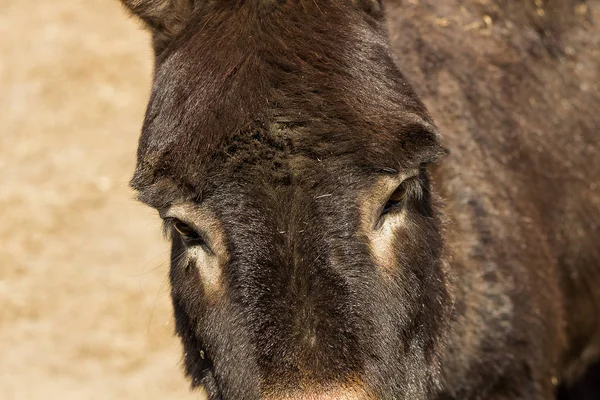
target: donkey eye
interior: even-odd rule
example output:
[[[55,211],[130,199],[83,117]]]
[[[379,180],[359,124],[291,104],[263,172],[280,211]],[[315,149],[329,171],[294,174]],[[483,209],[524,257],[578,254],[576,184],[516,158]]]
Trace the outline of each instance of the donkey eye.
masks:
[[[173,227],[181,236],[184,240],[189,241],[196,241],[201,240],[201,236],[189,225],[179,220],[173,220]]]
[[[390,196],[387,201],[382,210],[381,215],[383,216],[395,210],[400,209],[405,205],[409,197],[418,196],[420,192],[420,185],[418,177],[413,177],[415,178],[410,178],[401,183]]]
[[[384,215],[395,209],[401,207],[404,203],[407,196],[408,191],[405,184],[403,183],[399,185],[389,198],[384,206],[381,214]]]

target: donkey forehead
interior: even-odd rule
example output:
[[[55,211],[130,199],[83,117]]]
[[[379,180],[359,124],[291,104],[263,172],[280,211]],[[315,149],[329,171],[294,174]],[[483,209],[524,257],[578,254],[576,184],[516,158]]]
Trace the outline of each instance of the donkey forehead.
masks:
[[[263,201],[258,208],[279,208],[281,202],[290,205],[291,201],[304,201],[323,198],[319,203],[332,201],[336,204],[342,196],[353,202],[357,201],[354,197],[360,193],[368,197],[376,185],[387,188],[387,180],[395,181],[399,178],[418,169],[422,162],[433,161],[442,154],[437,143],[429,134],[418,131],[402,147],[390,142],[374,146],[359,139],[336,145],[324,143],[314,143],[306,148],[285,136],[278,137],[269,132],[259,130],[253,133],[243,132],[210,153],[188,152],[189,147],[175,147],[164,153],[148,153],[149,157],[157,157],[152,163],[140,160],[131,185],[140,192],[138,198],[152,207],[164,210],[174,203],[188,201],[197,202],[210,200],[220,208],[230,204],[234,209],[249,202],[242,198],[259,196]],[[224,200],[228,197],[235,199],[234,203]]]
[[[419,159],[418,153],[436,153],[438,148],[436,131],[424,107],[396,69],[384,35],[369,25],[360,14],[320,9],[317,13],[290,11],[296,18],[260,15],[260,24],[255,15],[241,12],[221,14],[193,23],[158,61],[153,89],[138,150],[138,162],[132,185],[135,189],[145,189],[164,177],[174,179],[185,186],[198,187],[210,171],[260,170],[279,175],[297,171],[298,167],[323,169],[323,165],[336,166],[341,170],[348,166],[398,168],[403,161]],[[299,159],[316,161],[312,163],[289,161]]]

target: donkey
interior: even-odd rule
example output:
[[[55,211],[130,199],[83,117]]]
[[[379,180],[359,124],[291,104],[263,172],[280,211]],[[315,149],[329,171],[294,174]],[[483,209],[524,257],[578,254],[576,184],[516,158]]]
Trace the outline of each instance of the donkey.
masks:
[[[177,334],[183,343],[185,371],[194,387],[204,387],[211,400],[511,399],[548,400],[564,395],[600,357],[600,112],[600,1],[542,0],[538,1],[378,0],[121,0],[151,30],[155,55],[154,81],[139,144],[137,166],[131,183],[141,201],[158,210],[172,242],[170,280]]]

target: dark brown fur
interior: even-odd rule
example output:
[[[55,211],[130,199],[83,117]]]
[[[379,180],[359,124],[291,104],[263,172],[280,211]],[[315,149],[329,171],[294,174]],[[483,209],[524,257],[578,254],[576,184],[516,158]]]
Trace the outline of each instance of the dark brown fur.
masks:
[[[173,234],[172,293],[178,333],[184,343],[186,370],[194,385],[205,385],[212,399],[251,399],[322,390],[337,385],[359,385],[370,399],[552,399],[562,384],[561,397],[600,396],[590,385],[567,391],[600,356],[600,126],[600,2],[557,0],[535,2],[434,0],[377,2],[330,0],[286,0],[122,1],[154,30],[156,57],[154,84],[138,152],[138,165],[132,183],[144,201],[165,214],[174,203],[189,202],[210,211],[220,221],[229,259],[223,267],[220,297],[206,295],[194,267],[178,262],[187,247]],[[406,200],[406,225],[394,228],[394,269],[384,273],[374,257],[362,211],[386,174],[394,176],[417,168],[423,195]],[[444,146],[450,153],[438,164]]]

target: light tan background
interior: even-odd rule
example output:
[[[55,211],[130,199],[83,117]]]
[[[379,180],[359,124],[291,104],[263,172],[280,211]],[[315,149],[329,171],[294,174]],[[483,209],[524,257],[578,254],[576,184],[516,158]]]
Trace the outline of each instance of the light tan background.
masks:
[[[123,10],[117,0],[0,0],[0,399],[200,399],[200,393],[190,394],[180,368],[180,344],[174,336],[168,289],[168,246],[160,236],[160,223],[155,213],[133,200],[134,195],[127,185],[134,167],[136,145],[149,89],[152,66],[148,35]]]

